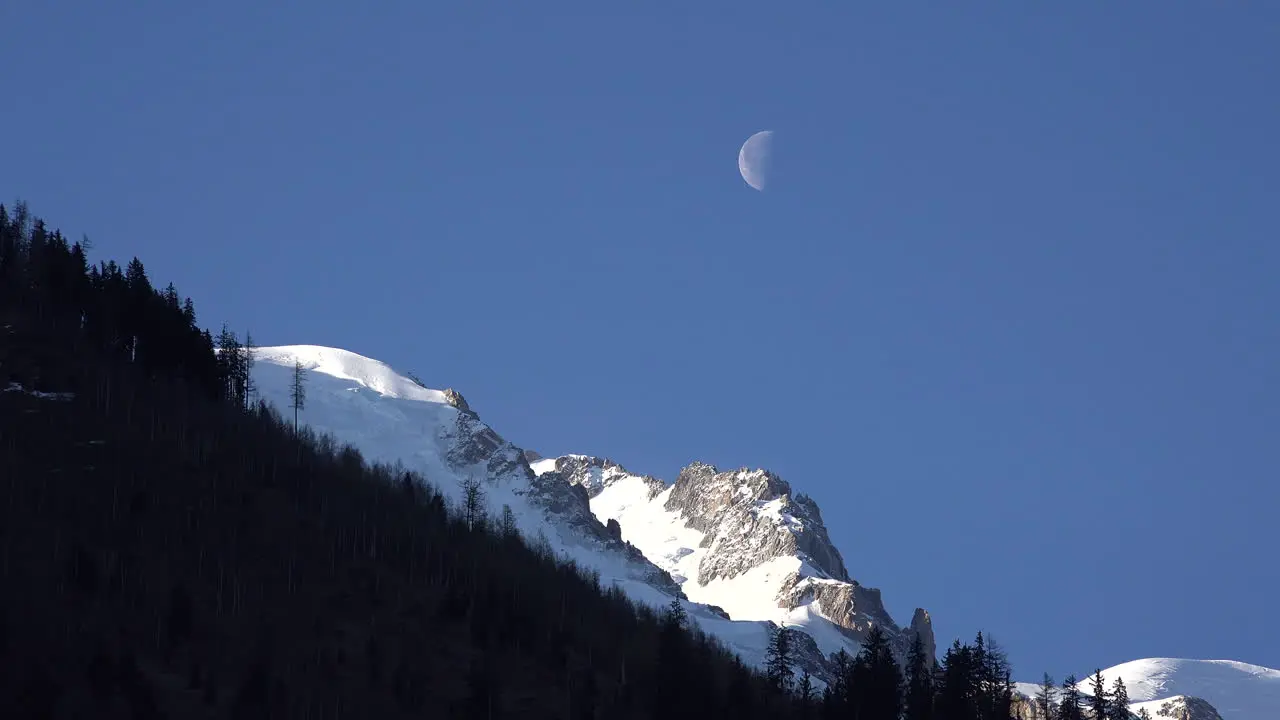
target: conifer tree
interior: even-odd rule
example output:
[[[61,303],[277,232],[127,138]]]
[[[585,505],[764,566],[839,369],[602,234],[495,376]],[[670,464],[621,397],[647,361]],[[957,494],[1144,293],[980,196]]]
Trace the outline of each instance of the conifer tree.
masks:
[[[504,503],[500,523],[500,532],[503,538],[510,540],[519,536],[519,532],[514,513],[510,506]]]
[[[294,410],[295,416],[295,434],[298,430],[298,415],[300,410],[304,409],[306,396],[304,371],[300,360],[295,359],[291,387],[291,406]]]
[[[977,720],[977,694],[974,679],[974,648],[961,644],[957,639],[944,656],[939,676],[936,706],[937,717],[947,720]]]
[[[1109,695],[1106,689],[1105,680],[1099,668],[1092,678],[1092,683],[1091,687],[1092,695],[1089,702],[1089,706],[1094,720],[1108,720],[1111,716],[1111,705],[1109,701]]]
[[[1117,676],[1114,683],[1110,698],[1111,710],[1110,720],[1130,720],[1129,704],[1130,703],[1126,687],[1121,677]]]
[[[253,341],[251,333],[247,332],[243,348],[243,360],[241,365],[242,401],[242,406],[247,410],[252,407],[253,397],[257,392],[257,388],[252,376],[252,370],[256,362],[254,355],[256,347]]]
[[[480,479],[474,476],[469,476],[461,480],[461,487],[463,494],[463,500],[462,509],[464,518],[468,527],[474,529],[483,521],[484,513],[484,487]]]
[[[783,626],[778,626],[772,630],[767,652],[766,667],[766,674],[774,688],[781,692],[790,692],[794,678],[794,659],[792,652],[790,630]]]
[[[1035,700],[1040,720],[1055,720],[1057,705],[1056,701],[1057,691],[1057,687],[1049,674],[1045,673]]]
[[[833,661],[834,667],[833,678],[823,693],[822,702],[823,717],[834,720],[845,718],[848,714],[850,695],[850,686],[853,664],[852,658],[842,649],[836,653]]]
[[[675,598],[669,604],[666,610],[665,621],[679,628],[683,629],[688,627],[688,618],[687,613],[679,599]]]
[[[852,709],[855,717],[871,720],[898,720],[902,712],[902,674],[885,635],[878,625],[873,625],[863,641],[861,650],[855,660],[850,686]]]
[[[1083,709],[1084,705],[1082,695],[1079,689],[1078,682],[1074,675],[1068,675],[1062,684],[1061,699],[1059,705],[1058,720],[1083,720]]]
[[[906,687],[904,701],[904,720],[932,720],[934,700],[934,660],[925,653],[922,639],[917,632],[907,658],[906,677]]]
[[[797,708],[797,713],[800,718],[807,718],[811,717],[814,698],[814,689],[811,676],[807,669],[802,672],[801,678],[796,688]]]

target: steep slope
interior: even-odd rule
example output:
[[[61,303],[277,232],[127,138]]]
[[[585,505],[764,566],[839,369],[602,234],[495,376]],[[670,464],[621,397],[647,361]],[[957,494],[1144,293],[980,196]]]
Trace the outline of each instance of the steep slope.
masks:
[[[578,455],[534,462],[533,469],[543,477],[557,475],[587,491],[595,515],[674,578],[691,600],[720,608],[733,620],[772,622],[799,629],[811,637],[825,656],[843,649],[852,654],[871,626],[880,626],[904,656],[918,632],[931,654],[934,641],[928,614],[918,609],[909,628],[900,628],[889,616],[876,589],[867,588],[849,578],[842,557],[830,541],[817,504],[805,495],[795,495],[787,483],[768,471],[743,469],[723,472],[708,464],[694,463],[684,469],[670,487],[656,478],[631,473],[611,460]]]
[[[490,515],[510,506],[521,532],[530,539],[545,537],[558,555],[599,572],[603,586],[617,585],[632,599],[660,609],[679,597],[691,618],[751,664],[763,665],[771,626],[784,623],[804,632],[796,637],[800,665],[821,681],[829,677],[832,652],[857,652],[858,641],[873,624],[880,624],[903,651],[913,636],[890,620],[876,592],[850,581],[838,552],[831,546],[816,505],[802,496],[793,499],[788,485],[764,471],[720,473],[708,465],[691,464],[670,488],[657,479],[633,475],[615,464],[583,456],[546,460],[515,447],[487,426],[456,391],[427,389],[379,362],[344,350],[317,346],[283,346],[256,349],[254,376],[261,398],[291,416],[290,392],[295,361],[305,369],[306,399],[300,422],[358,448],[368,460],[395,463],[422,473],[452,499],[459,501],[464,478],[482,478]],[[919,630],[932,650],[933,637],[926,612],[917,611],[911,630]]]
[[[640,552],[611,536],[590,511],[585,494],[565,484],[540,480],[530,469],[521,452],[483,423],[457,392],[426,389],[379,362],[347,351],[313,345],[257,348],[254,375],[261,399],[292,415],[290,393],[295,360],[304,367],[306,396],[301,421],[315,430],[357,447],[368,460],[400,464],[426,475],[449,499],[460,500],[462,479],[483,478],[488,512],[496,515],[504,505],[511,508],[520,531],[530,538],[545,537],[557,553],[599,571],[603,584],[618,584],[632,596],[654,604],[664,604],[680,592],[669,576],[644,558]]]

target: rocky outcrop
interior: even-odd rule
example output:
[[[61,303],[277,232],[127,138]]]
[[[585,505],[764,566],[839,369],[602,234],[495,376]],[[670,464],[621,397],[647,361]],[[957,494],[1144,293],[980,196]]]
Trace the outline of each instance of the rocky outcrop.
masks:
[[[447,403],[457,409],[467,414],[475,415],[474,411],[470,408],[464,397],[460,393],[452,388],[443,390],[443,394]]]
[[[921,638],[924,653],[927,658],[936,658],[936,642],[930,614],[922,608],[917,608],[914,612],[909,628],[910,633],[908,639],[912,643],[917,635]]]
[[[508,443],[471,412],[459,409],[454,426],[446,433],[448,442],[447,460],[462,474],[480,475],[491,483],[521,478],[528,482],[528,498],[542,508],[554,522],[584,540],[597,542],[602,549],[618,553],[633,567],[635,575],[664,593],[683,598],[684,594],[670,574],[653,564],[636,547],[622,540],[620,528],[608,528],[591,512],[589,493],[584,486],[570,482],[557,471],[537,475],[531,470],[526,452]]]
[[[695,462],[682,470],[665,505],[666,509],[679,512],[688,525],[705,533],[704,547],[710,548],[699,569],[698,583],[705,584],[719,578],[732,578],[777,557],[795,555],[833,579],[848,581],[848,575],[839,553],[830,542],[816,503],[804,496],[792,499],[790,486],[774,474],[764,470],[720,472],[714,466]]]
[[[1179,696],[1164,702],[1158,706],[1153,716],[1154,720],[1166,719],[1171,720],[1224,720],[1219,712],[1208,702],[1200,698],[1193,697]]]
[[[665,490],[667,486],[661,480],[648,476],[636,476],[608,458],[602,458],[580,455],[568,455],[556,459],[555,471],[573,484],[583,487],[587,492],[589,497],[594,498],[615,481],[628,477],[640,477],[649,488],[649,499],[652,499]]]
[[[681,514],[687,525],[704,533],[703,547],[710,549],[699,564],[697,582],[703,586],[717,579],[731,579],[779,557],[794,556],[802,560],[802,570],[791,574],[783,581],[776,599],[780,608],[792,609],[811,604],[852,639],[860,643],[873,626],[879,626],[888,636],[899,658],[904,659],[918,633],[930,657],[935,657],[935,642],[929,615],[918,609],[909,629],[899,628],[888,614],[878,589],[866,587],[850,579],[842,558],[830,540],[817,503],[807,496],[793,495],[790,485],[769,471],[741,469],[724,473],[706,463],[694,463],[681,471],[666,502],[665,509]]]
[[[785,589],[779,599],[779,606],[790,609],[814,603],[822,615],[834,623],[851,638],[861,643],[873,626],[877,626],[888,635],[896,655],[904,662],[917,635],[920,636],[927,657],[936,658],[936,644],[929,614],[922,609],[917,609],[909,627],[900,630],[887,612],[878,589],[865,587],[855,581],[848,582],[806,577],[793,573],[783,584]]]

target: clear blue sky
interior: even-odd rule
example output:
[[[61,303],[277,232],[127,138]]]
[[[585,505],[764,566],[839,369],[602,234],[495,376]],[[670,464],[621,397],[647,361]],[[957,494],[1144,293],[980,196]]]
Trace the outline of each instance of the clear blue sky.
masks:
[[[90,234],[97,258],[141,256],[155,279],[194,297],[202,324],[250,329],[262,344],[314,343],[345,347],[458,389],[507,438],[545,453],[590,452],[669,479],[688,461],[769,467],[818,499],[855,578],[877,587],[903,622],[916,604],[933,611],[942,642],[985,628],[1007,644],[1021,678],[1083,671],[1147,655],[1228,658],[1280,667],[1276,509],[1280,504],[1280,137],[1280,9],[1261,3],[999,3],[979,8],[917,3],[827,4],[824,13],[783,3],[67,2],[3,3],[0,197],[22,199],[71,235]],[[751,191],[736,174],[737,147],[758,129],[775,130],[775,171],[767,193]]]

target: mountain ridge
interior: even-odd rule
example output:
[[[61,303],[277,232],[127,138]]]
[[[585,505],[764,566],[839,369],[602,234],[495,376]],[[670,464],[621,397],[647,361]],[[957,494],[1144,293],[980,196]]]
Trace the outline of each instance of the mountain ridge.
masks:
[[[308,396],[300,416],[308,426],[357,447],[368,459],[401,464],[422,473],[456,503],[462,479],[483,478],[490,515],[510,506],[524,536],[544,538],[562,558],[599,571],[603,585],[616,584],[634,600],[660,609],[677,599],[699,626],[755,666],[763,665],[771,628],[782,624],[799,631],[800,665],[822,683],[831,676],[836,652],[857,653],[859,641],[873,624],[883,627],[901,656],[919,632],[932,652],[933,640],[927,613],[917,612],[912,625],[901,627],[885,611],[878,592],[850,581],[841,556],[831,543],[816,504],[767,470],[722,472],[705,463],[693,463],[670,485],[650,476],[635,475],[611,461],[577,454],[548,460],[515,446],[489,427],[455,390],[434,390],[383,363],[349,351],[312,345],[255,348],[254,378],[262,399],[282,410],[289,408],[294,363],[305,370]],[[632,532],[632,521],[603,511],[600,506],[634,498],[656,502],[660,496],[662,505],[648,508],[675,526],[685,543],[669,549],[704,562],[697,571],[685,574],[678,557],[653,559],[654,548]],[[739,594],[747,587],[753,607],[746,608],[713,599],[724,592]],[[692,578],[702,597],[692,599],[684,589]]]
[[[420,470],[454,501],[460,496],[456,484],[466,476],[483,475],[491,512],[500,505],[511,506],[521,533],[549,544],[561,557],[598,571],[603,585],[615,584],[634,600],[659,609],[677,600],[701,628],[750,664],[762,666],[770,629],[782,624],[798,630],[798,665],[824,683],[835,652],[856,653],[860,639],[875,624],[885,629],[900,655],[918,633],[936,656],[930,615],[919,608],[905,627],[895,623],[884,608],[878,589],[865,587],[850,577],[841,554],[830,540],[817,503],[768,470],[742,468],[724,471],[703,462],[692,462],[669,484],[653,476],[634,474],[611,459],[578,454],[549,458],[510,443],[484,422],[456,390],[434,390],[380,362],[348,351],[310,345],[256,348],[254,376],[263,400],[286,409],[295,360],[307,371],[308,397],[302,416],[307,425],[357,447],[368,457]],[[1133,706],[1207,700],[1229,720],[1264,720],[1274,716],[1280,697],[1270,683],[1280,671],[1229,661],[1167,660],[1163,666],[1148,659],[1120,665],[1103,672],[1110,684],[1114,673],[1130,682]],[[1196,673],[1175,673],[1157,684],[1153,668],[1183,667],[1257,668],[1264,685],[1244,685],[1244,706],[1223,696],[1223,689],[1190,681]]]

